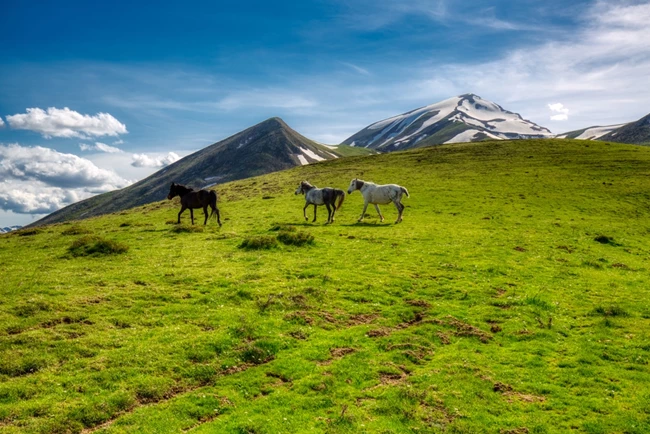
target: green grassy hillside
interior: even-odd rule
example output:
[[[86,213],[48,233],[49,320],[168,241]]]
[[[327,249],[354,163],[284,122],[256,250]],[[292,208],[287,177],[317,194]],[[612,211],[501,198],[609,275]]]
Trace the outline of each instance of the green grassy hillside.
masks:
[[[510,433],[609,432],[641,433],[650,431],[650,148],[569,140],[528,140],[473,143],[330,161],[219,186],[223,226],[175,226],[178,202],[159,202],[124,212],[73,223],[48,226],[0,236],[0,433],[51,432],[335,433],[474,432]],[[326,211],[320,208],[316,225],[302,220],[303,197],[292,194],[300,180],[343,188],[356,176],[380,183],[400,183],[409,189],[403,224],[393,225],[396,209],[382,206],[387,223],[379,224],[372,206],[364,224],[355,224],[363,204],[358,191],[347,197],[333,225],[325,226]]]

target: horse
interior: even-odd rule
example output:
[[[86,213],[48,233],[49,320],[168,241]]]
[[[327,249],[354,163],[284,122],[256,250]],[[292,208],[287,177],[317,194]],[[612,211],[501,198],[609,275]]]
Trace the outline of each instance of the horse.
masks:
[[[303,209],[303,213],[305,220],[309,220],[306,214],[306,209],[310,204],[314,204],[314,218],[312,222],[316,222],[317,206],[320,205],[325,205],[328,211],[328,217],[327,224],[334,222],[335,213],[341,206],[345,198],[345,191],[328,187],[324,188],[317,188],[306,181],[302,181],[296,190],[295,195],[304,193],[306,202]],[[335,204],[337,198],[339,198],[338,205]]]
[[[178,214],[178,224],[180,224],[180,219],[181,215],[186,209],[190,208],[191,220],[193,225],[193,209],[199,208],[203,208],[205,216],[204,225],[207,224],[208,216],[207,208],[210,206],[212,210],[210,217],[216,213],[216,218],[219,226],[223,226],[220,220],[220,214],[217,205],[217,195],[215,191],[202,190],[195,191],[191,188],[178,184],[172,183],[167,198],[170,200],[176,196],[180,196],[181,205],[181,209]]]
[[[381,222],[383,222],[384,218],[380,211],[378,204],[387,204],[391,202],[396,206],[399,214],[395,224],[402,222],[403,211],[405,207],[401,202],[403,194],[410,198],[408,190],[404,187],[394,184],[378,185],[374,183],[365,181],[355,178],[350,183],[348,190],[348,195],[356,190],[360,191],[364,199],[364,206],[363,211],[358,221],[362,223],[369,203],[373,204],[379,215]]]

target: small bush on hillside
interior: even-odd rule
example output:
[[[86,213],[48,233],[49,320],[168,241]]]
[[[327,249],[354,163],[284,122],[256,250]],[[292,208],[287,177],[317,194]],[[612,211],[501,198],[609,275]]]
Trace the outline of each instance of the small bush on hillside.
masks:
[[[31,229],[27,229],[19,230],[15,232],[18,236],[29,236],[36,235],[42,232],[42,230],[37,228],[33,228]]]
[[[174,233],[190,233],[203,232],[204,228],[201,226],[195,226],[179,225],[175,227],[170,230]]]
[[[602,244],[612,244],[615,242],[614,241],[613,237],[610,237],[606,235],[600,235],[596,237],[595,236],[594,240]]]
[[[283,230],[278,233],[277,237],[278,241],[279,241],[286,245],[302,246],[306,244],[313,244],[314,238],[312,235],[306,232],[292,232]]]
[[[286,224],[278,223],[271,227],[270,231],[280,231],[295,232],[297,229],[293,226],[288,225]]]
[[[85,236],[74,241],[68,250],[74,257],[83,256],[99,256],[124,253],[128,251],[128,246],[111,240],[107,240],[97,236]]]
[[[240,248],[248,250],[258,250],[269,249],[273,248],[277,246],[277,241],[275,237],[269,236],[257,236],[255,237],[251,237],[245,238],[239,246]]]
[[[279,351],[279,347],[277,343],[269,341],[262,340],[256,342],[253,344],[249,344],[244,348],[240,354],[241,360],[246,363],[259,364],[264,363],[274,358],[275,354]]]
[[[85,228],[78,226],[71,226],[61,232],[61,235],[80,235],[89,234],[92,232],[91,231]]]

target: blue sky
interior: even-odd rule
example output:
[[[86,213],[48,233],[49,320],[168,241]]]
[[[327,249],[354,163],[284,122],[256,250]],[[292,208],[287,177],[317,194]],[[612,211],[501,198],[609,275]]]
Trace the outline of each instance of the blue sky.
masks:
[[[275,115],[303,134],[326,144],[336,144],[372,122],[459,94],[473,92],[558,133],[594,125],[607,125],[636,120],[650,111],[650,1],[423,1],[395,2],[322,0],[297,2],[122,2],[52,1],[5,2],[0,19],[0,225],[25,224],[74,201],[137,181],[172,161]]]

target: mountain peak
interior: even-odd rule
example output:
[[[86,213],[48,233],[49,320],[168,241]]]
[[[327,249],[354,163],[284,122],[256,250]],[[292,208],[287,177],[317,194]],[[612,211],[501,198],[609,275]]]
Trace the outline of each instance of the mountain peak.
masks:
[[[471,93],[467,93],[374,123],[342,142],[352,146],[368,147],[385,151],[392,151],[427,145],[485,140],[490,139],[496,140],[509,139],[551,137],[552,133],[547,129],[524,119],[518,114],[505,110],[499,105]]]

